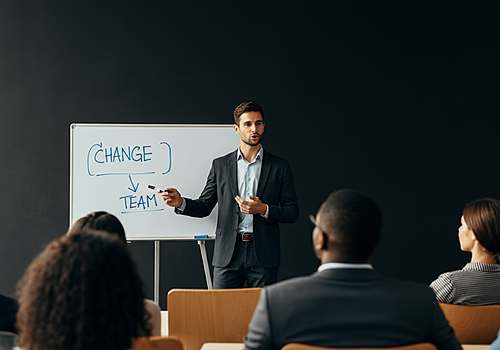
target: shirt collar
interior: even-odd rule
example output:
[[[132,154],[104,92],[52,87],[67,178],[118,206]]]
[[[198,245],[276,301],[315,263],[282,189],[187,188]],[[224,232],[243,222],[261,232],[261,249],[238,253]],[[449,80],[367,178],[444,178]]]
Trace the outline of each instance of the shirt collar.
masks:
[[[468,263],[464,266],[463,270],[474,270],[479,271],[496,272],[500,272],[500,264],[489,264],[477,262],[472,262],[474,263]]]
[[[261,144],[257,155],[254,161],[258,161],[257,160],[261,161],[263,158],[263,148],[262,144]],[[243,159],[242,153],[241,152],[240,147],[238,147],[237,152],[237,160]]]
[[[319,266],[318,271],[319,272],[323,271],[327,269],[341,269],[339,268],[348,269],[369,269],[373,270],[373,266],[371,264],[367,263],[348,263],[332,262],[328,262],[330,263],[326,263]]]

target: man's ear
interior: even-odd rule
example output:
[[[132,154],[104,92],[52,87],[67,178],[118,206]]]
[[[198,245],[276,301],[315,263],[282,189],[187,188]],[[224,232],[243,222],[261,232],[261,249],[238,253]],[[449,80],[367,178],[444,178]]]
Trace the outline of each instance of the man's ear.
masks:
[[[319,236],[318,234],[316,240],[314,243],[314,247],[316,251],[327,250],[328,248],[328,237],[324,232],[320,232]]]
[[[236,133],[239,134],[239,129],[238,125],[234,124],[233,123],[233,128]]]
[[[320,233],[323,235],[321,235],[323,243],[321,249],[324,250],[328,250],[328,235],[326,233],[322,232]]]

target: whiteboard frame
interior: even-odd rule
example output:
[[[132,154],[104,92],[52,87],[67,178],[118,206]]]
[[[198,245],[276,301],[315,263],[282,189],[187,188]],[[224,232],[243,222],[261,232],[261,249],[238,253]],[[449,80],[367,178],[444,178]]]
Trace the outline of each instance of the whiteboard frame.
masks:
[[[73,217],[74,184],[74,150],[75,142],[73,132],[77,127],[96,127],[103,128],[108,127],[113,128],[117,127],[126,128],[139,128],[143,127],[148,128],[155,128],[153,127],[163,128],[229,128],[233,129],[233,124],[132,124],[90,123],[72,123],[70,126],[70,191],[69,198],[70,202],[69,211],[69,225],[71,226],[75,219],[79,219]],[[151,237],[147,236],[141,237],[127,237],[127,241],[166,241],[171,240],[190,241],[211,240],[215,240],[215,229],[214,232],[208,235],[208,238],[204,238],[185,236],[173,236]],[[239,141],[235,141],[235,144],[239,144]],[[200,188],[202,188],[203,184],[200,184]],[[228,150],[228,153],[233,150]]]

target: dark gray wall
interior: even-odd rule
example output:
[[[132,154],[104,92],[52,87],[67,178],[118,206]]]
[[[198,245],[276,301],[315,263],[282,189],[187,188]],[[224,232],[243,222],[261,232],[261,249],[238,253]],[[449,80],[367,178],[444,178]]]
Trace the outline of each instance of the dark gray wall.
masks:
[[[455,2],[449,6],[430,3],[343,2],[73,1],[0,1],[0,184],[1,194],[0,293],[13,295],[17,281],[30,261],[50,240],[66,232],[69,214],[69,125],[74,122],[139,123],[230,123],[232,110],[241,100],[255,100],[265,108],[267,129],[264,148],[291,161],[302,215],[295,225],[282,225],[282,258],[281,279],[313,272],[317,265],[310,244],[311,229],[307,218],[333,189],[348,187],[360,189],[373,197],[381,205],[385,218],[383,237],[373,261],[377,268],[388,275],[429,283],[440,272],[461,267],[470,256],[459,251],[456,234],[463,205],[484,195],[500,198],[498,179],[499,75],[499,8],[495,2]],[[165,307],[165,292],[174,287],[204,288],[204,279],[198,245],[194,242],[162,242],[161,306]],[[130,245],[151,297],[153,286],[153,242],[135,242]]]

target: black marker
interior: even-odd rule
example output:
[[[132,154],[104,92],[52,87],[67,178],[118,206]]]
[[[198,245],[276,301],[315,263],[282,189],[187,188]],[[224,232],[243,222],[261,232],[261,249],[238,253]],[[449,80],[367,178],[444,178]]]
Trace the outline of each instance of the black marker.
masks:
[[[151,185],[147,185],[149,186],[147,187],[153,190],[155,189],[155,186]],[[160,194],[162,192],[166,192],[161,189],[159,187],[158,190],[160,190]],[[171,191],[166,191],[169,192]]]

